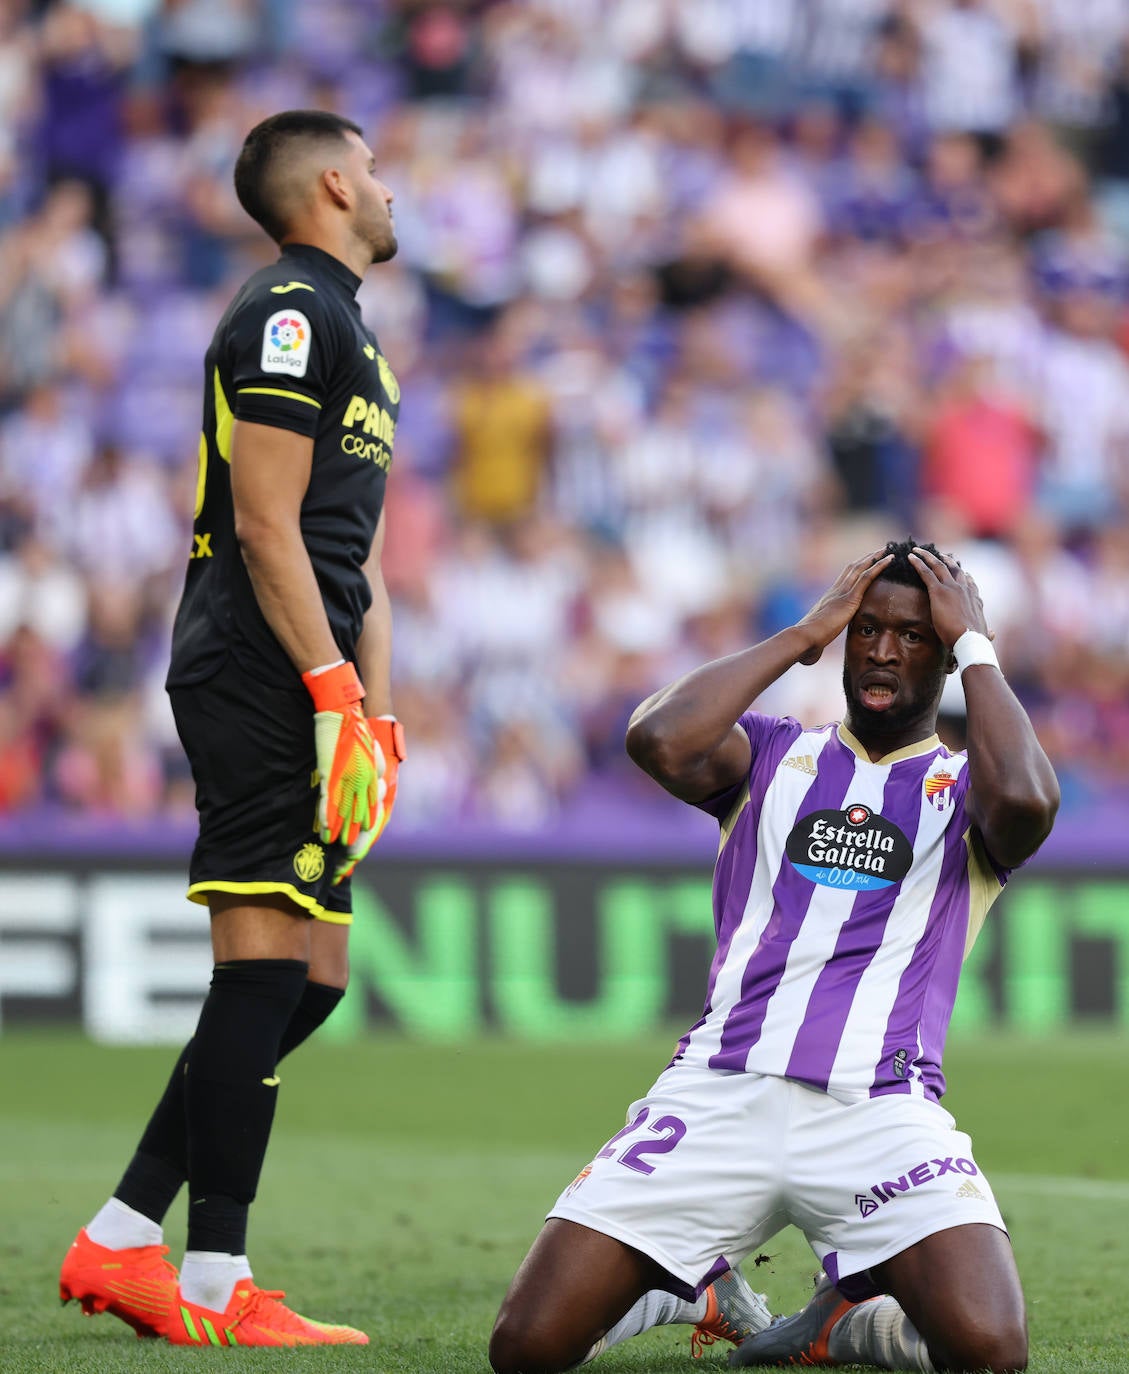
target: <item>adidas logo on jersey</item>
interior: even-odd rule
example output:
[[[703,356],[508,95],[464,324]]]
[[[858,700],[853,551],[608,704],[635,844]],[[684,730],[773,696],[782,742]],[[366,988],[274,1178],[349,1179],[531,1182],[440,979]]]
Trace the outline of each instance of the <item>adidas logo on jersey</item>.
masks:
[[[814,755],[810,754],[788,756],[783,761],[783,765],[790,767],[810,776],[815,776],[817,772]]]
[[[956,1191],[954,1197],[961,1198],[983,1199],[983,1194],[970,1180],[961,1185]]]

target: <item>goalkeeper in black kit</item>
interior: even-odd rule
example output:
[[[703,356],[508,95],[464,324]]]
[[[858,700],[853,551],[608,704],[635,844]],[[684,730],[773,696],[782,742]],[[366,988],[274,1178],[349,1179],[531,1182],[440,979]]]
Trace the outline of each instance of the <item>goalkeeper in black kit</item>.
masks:
[[[174,630],[168,690],[195,782],[200,833],[191,859],[189,898],[209,907],[215,968],[200,1018],[114,1194],[79,1233],[62,1266],[59,1294],[91,1313],[110,1311],[138,1331],[180,1345],[281,1346],[368,1343],[361,1330],[305,1319],[253,1282],[245,1234],[277,1104],[278,1062],[316,1030],[336,1007],[346,987],[351,874],[389,821],[404,744],[390,696],[390,609],[380,570],[385,498],[400,387],[354,299],[364,271],[396,253],[391,201],[358,126],[331,113],[296,110],[269,117],[248,134],[234,172],[241,205],[281,247],[281,257],[246,281],[221,319],[205,359],[204,406],[192,551]],[[189,1198],[187,1248],[179,1273],[165,1257],[161,1221],[184,1182]]]

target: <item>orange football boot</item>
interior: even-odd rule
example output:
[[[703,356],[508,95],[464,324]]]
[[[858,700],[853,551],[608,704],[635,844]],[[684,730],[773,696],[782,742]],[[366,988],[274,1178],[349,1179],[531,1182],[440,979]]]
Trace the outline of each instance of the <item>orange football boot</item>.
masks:
[[[140,1338],[160,1335],[177,1294],[178,1275],[176,1268],[164,1257],[168,1252],[168,1246],[154,1245],[112,1250],[94,1242],[83,1227],[78,1234],[63,1262],[59,1278],[59,1292],[62,1303],[77,1300],[88,1317],[108,1311],[134,1328]]]
[[[239,1280],[225,1311],[221,1312],[186,1302],[178,1288],[161,1332],[171,1344],[189,1346],[258,1346],[367,1345],[370,1339],[363,1332],[347,1326],[322,1323],[302,1317],[282,1303],[284,1292],[259,1289],[251,1279]]]

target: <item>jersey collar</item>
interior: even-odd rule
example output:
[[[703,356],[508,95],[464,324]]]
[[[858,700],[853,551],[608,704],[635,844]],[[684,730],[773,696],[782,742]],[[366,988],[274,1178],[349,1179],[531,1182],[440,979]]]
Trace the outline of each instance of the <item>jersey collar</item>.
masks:
[[[326,273],[347,289],[350,295],[355,297],[362,280],[341,261],[323,250],[312,245],[297,243],[290,243],[283,246],[281,252],[282,259],[297,258],[317,266],[318,270]]]
[[[941,740],[935,733],[927,738],[883,756],[877,761],[871,760],[868,752],[847,727],[841,723],[837,726],[837,734],[840,741],[863,761],[881,766],[892,764],[902,760],[931,753],[941,746]]]

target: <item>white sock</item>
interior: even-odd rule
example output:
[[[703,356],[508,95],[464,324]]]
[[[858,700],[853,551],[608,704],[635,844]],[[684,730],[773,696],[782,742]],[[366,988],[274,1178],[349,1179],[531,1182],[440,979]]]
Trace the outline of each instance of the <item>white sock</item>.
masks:
[[[90,1238],[97,1244],[112,1249],[122,1249],[162,1244],[163,1232],[160,1224],[112,1196],[102,1207],[85,1229]]]
[[[887,1369],[923,1371],[927,1374],[934,1370],[926,1344],[893,1297],[886,1296],[859,1304],[848,1311],[833,1327],[828,1344],[828,1354],[840,1363],[873,1364]]]
[[[707,1302],[704,1294],[694,1302],[687,1302],[661,1290],[649,1290],[589,1351],[583,1362],[587,1363],[608,1348],[658,1325],[683,1322],[696,1324],[705,1314]]]
[[[235,1256],[218,1252],[187,1251],[180,1272],[180,1291],[186,1301],[219,1312],[224,1312],[240,1279],[252,1278],[252,1271],[246,1255]]]

